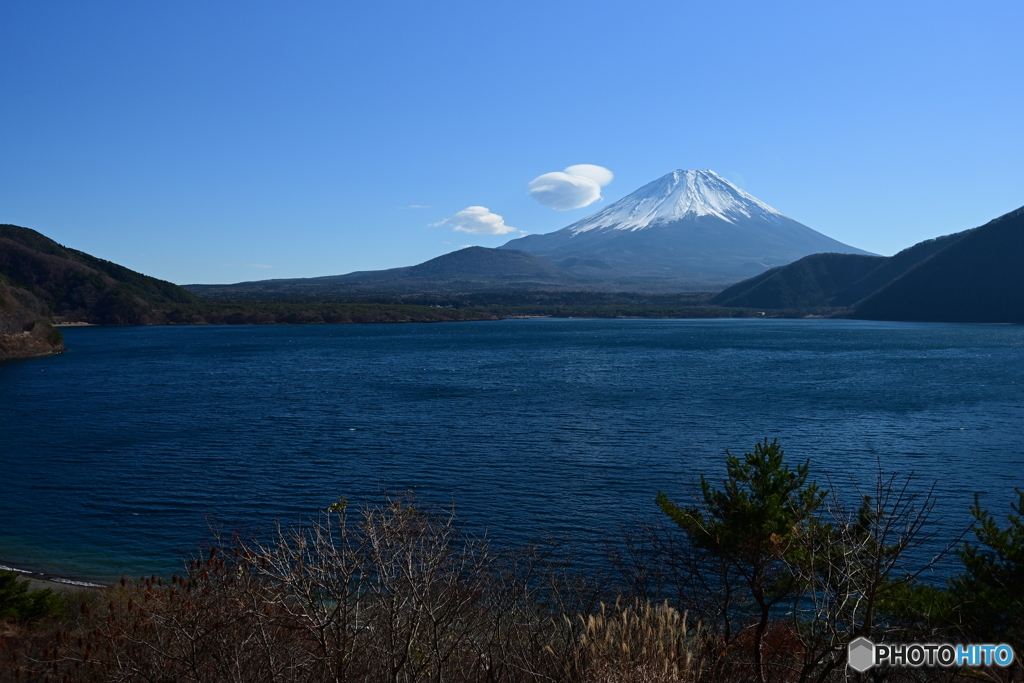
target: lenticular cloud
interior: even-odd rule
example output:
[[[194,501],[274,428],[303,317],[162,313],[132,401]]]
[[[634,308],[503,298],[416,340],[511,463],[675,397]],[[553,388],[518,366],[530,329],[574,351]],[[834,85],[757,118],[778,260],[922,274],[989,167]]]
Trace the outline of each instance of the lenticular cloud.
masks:
[[[609,169],[601,166],[589,164],[578,164],[566,168],[565,172],[571,175],[584,177],[592,180],[602,187],[610,183],[613,179],[614,175]]]
[[[553,172],[544,174],[534,179],[529,185],[529,195],[541,204],[559,210],[569,210],[588,206],[601,198],[601,187],[610,183],[613,178],[613,173],[605,167],[588,164],[578,164],[566,168],[564,172]]]
[[[515,232],[518,228],[506,225],[502,216],[492,213],[488,208],[480,206],[470,206],[451,217],[437,223],[431,224],[433,226],[452,226],[453,231],[460,231],[473,234],[504,234]]]

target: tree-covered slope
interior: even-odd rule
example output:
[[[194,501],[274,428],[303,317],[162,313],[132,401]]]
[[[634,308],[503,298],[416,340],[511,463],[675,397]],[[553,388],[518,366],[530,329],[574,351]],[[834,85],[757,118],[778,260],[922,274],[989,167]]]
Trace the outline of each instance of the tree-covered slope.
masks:
[[[837,295],[853,285],[886,261],[885,257],[832,253],[826,253],[807,256],[791,264],[776,268],[727,288],[710,300],[711,305],[733,306],[776,309],[805,308],[823,306]]]
[[[832,299],[830,305],[841,307],[851,307],[887,285],[915,266],[964,237],[970,231],[966,231],[923,241],[910,247],[883,261],[872,271]]]
[[[430,279],[463,278],[477,277],[481,278],[510,280],[516,279],[566,280],[573,278],[566,271],[548,261],[523,251],[490,249],[483,247],[469,247],[443,255],[407,269],[404,277]]]
[[[973,230],[968,231],[939,251],[917,264],[865,299],[856,308],[853,317],[880,320],[1024,323],[1024,206]]]
[[[55,320],[110,324],[142,324],[162,321],[164,310],[177,305],[198,303],[195,295],[172,283],[146,276],[119,265],[61,245],[33,230],[11,225],[0,225],[0,276],[10,286],[30,296],[35,302],[22,301],[26,305]]]
[[[709,300],[712,305],[774,309],[803,309],[828,307],[846,309],[851,317],[876,320],[1024,323],[1024,211],[1023,207],[980,227],[922,242],[888,258],[840,254],[816,254],[733,285]]]

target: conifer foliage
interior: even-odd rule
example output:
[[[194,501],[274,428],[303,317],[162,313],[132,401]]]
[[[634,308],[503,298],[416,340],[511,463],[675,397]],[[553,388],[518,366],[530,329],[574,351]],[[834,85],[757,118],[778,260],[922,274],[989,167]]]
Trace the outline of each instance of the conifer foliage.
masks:
[[[674,503],[663,492],[658,495],[657,504],[684,532],[696,547],[708,553],[716,562],[723,599],[736,605],[724,604],[722,611],[728,620],[736,613],[743,614],[742,603],[752,601],[757,621],[753,633],[753,649],[754,668],[759,682],[764,683],[763,649],[772,611],[781,603],[791,599],[796,588],[797,576],[790,568],[796,561],[800,546],[798,540],[824,499],[824,492],[814,483],[807,483],[809,463],[805,463],[792,470],[784,462],[784,452],[777,441],[764,439],[741,458],[727,452],[727,476],[722,489],[715,488],[705,477],[701,478],[702,499],[698,504],[682,507]]]

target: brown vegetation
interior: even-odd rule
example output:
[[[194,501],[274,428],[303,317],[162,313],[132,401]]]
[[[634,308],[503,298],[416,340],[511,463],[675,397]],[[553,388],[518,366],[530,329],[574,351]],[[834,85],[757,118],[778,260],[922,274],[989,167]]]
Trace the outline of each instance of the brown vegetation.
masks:
[[[0,654],[4,680],[101,681],[377,681],[521,681],[698,680],[699,629],[688,629],[685,616],[666,605],[604,606],[588,617],[593,591],[572,582],[537,548],[514,556],[497,556],[485,541],[463,533],[451,512],[420,509],[411,498],[400,497],[364,507],[354,520],[342,501],[302,528],[279,528],[272,540],[214,545],[206,558],[191,562],[187,575],[165,582],[155,577],[122,584],[82,604],[75,617],[48,629],[7,629]]]
[[[1018,681],[1024,670],[1018,662],[1006,669],[877,668],[860,678],[846,667],[845,644],[858,634],[886,642],[1018,642],[1015,628],[989,634],[969,625],[955,589],[944,604],[937,588],[914,593],[913,577],[902,570],[906,551],[921,542],[934,498],[929,493],[913,494],[903,480],[880,478],[874,494],[855,512],[814,493],[803,500],[826,505],[824,517],[783,520],[789,528],[775,532],[754,560],[771,582],[750,584],[743,556],[720,554],[720,548],[742,548],[760,532],[746,523],[723,527],[711,507],[674,508],[685,523],[703,513],[703,530],[715,529],[714,546],[689,544],[667,527],[649,527],[630,539],[617,561],[625,580],[618,598],[600,600],[603,588],[572,573],[552,546],[537,546],[513,554],[496,552],[487,541],[464,532],[452,511],[421,507],[411,495],[392,497],[352,510],[343,499],[303,525],[277,528],[268,538],[220,540],[169,582],[155,576],[68,599],[68,613],[60,619],[0,623],[0,681],[206,683],[279,682],[440,682],[690,683],[695,681],[793,683],[852,680],[895,681]],[[999,531],[992,516],[977,510],[985,545],[1004,544],[1007,558],[1024,548],[1024,529],[1012,515],[1010,531]],[[772,611],[765,627],[757,603],[743,597],[748,589],[788,592],[790,604]],[[805,490],[802,469],[792,473],[766,457],[768,481],[781,475],[795,494]],[[983,556],[965,576],[984,586]],[[994,612],[1020,620],[998,597]],[[730,456],[731,474],[743,474],[740,459]],[[726,503],[709,488],[707,501]],[[932,618],[951,606],[953,617]],[[1014,592],[1004,576],[999,585]],[[744,502],[760,505],[755,494]]]
[[[53,355],[65,351],[62,334],[48,322],[41,319],[22,322],[16,318],[7,317],[0,311],[0,361],[43,357]]]

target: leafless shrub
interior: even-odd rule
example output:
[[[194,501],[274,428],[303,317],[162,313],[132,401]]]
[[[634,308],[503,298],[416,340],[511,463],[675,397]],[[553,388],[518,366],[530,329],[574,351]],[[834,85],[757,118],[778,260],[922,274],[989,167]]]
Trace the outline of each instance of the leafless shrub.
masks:
[[[20,654],[17,668],[25,680],[202,682],[381,681],[408,683],[423,681],[535,681],[578,680],[574,652],[581,626],[557,610],[586,602],[589,593],[573,586],[547,546],[538,546],[514,555],[495,555],[485,540],[464,533],[452,511],[421,507],[408,495],[362,506],[354,515],[343,500],[302,526],[278,526],[270,539],[216,541],[208,556],[191,562],[186,575],[166,582],[153,576],[112,589],[102,609],[83,608],[87,625],[55,633],[47,647]]]
[[[901,601],[912,599],[907,590],[941,561],[964,538],[961,534],[945,543],[937,543],[937,530],[932,522],[936,500],[934,488],[918,490],[913,475],[884,475],[879,471],[871,494],[862,495],[859,508],[854,510],[843,503],[835,486],[831,486],[823,514],[801,539],[802,548],[791,568],[800,580],[803,589],[795,606],[792,621],[806,650],[799,680],[827,681],[845,667],[845,646],[851,640],[861,635],[877,641],[905,639],[909,636],[934,637],[936,633],[908,633],[905,625],[892,618]]]
[[[486,540],[465,533],[452,510],[423,507],[406,494],[353,508],[342,500],[303,525],[279,526],[264,540],[221,539],[205,557],[192,561],[184,577],[142,579],[107,590],[102,603],[84,602],[80,614],[44,632],[9,629],[0,634],[0,680],[190,683],[326,682],[651,683],[753,680],[756,670],[773,683],[845,679],[843,647],[853,635],[884,636],[873,616],[926,568],[907,563],[907,554],[926,541],[934,495],[914,493],[906,480],[879,479],[868,506],[852,512],[832,497],[825,514],[801,536],[790,569],[800,589],[787,610],[778,612],[759,642],[759,660],[754,658],[751,625],[735,615],[742,606],[729,591],[728,567],[683,544],[673,530],[649,525],[628,539],[616,560],[634,596],[600,605],[598,588],[570,572],[554,544],[541,544],[513,554],[494,552]],[[889,674],[922,680],[926,672],[916,670]]]

